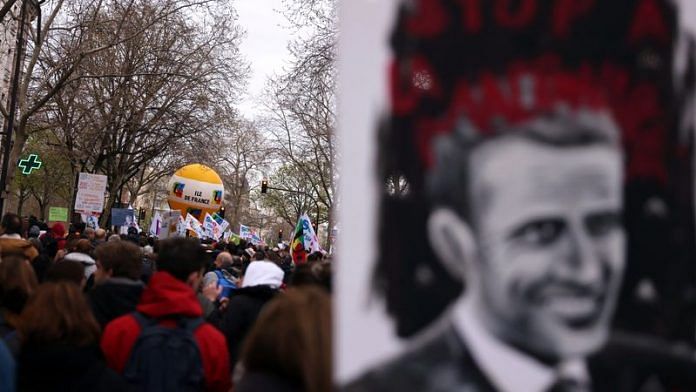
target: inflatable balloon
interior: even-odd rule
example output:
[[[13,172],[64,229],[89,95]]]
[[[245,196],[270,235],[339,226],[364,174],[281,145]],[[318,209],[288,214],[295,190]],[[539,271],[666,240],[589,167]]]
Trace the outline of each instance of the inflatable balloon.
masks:
[[[202,221],[206,213],[213,213],[219,210],[222,205],[224,193],[224,187],[221,178],[213,169],[201,164],[192,164],[183,167],[176,171],[170,180],[168,186],[169,192],[168,199],[168,203],[171,209],[181,211],[184,217],[189,213]]]

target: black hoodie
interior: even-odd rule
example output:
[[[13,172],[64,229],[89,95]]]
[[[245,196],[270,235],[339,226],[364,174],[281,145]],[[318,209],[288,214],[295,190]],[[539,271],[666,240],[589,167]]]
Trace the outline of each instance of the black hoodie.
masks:
[[[218,327],[226,336],[230,358],[230,368],[233,369],[238,357],[240,349],[246,336],[256,320],[264,305],[276,295],[279,291],[267,285],[259,285],[233,290],[226,309],[222,315]]]

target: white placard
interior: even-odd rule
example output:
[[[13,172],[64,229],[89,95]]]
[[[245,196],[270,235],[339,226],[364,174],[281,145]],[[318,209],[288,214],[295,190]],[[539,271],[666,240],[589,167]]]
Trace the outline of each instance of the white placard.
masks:
[[[80,173],[78,183],[77,192],[74,209],[77,212],[84,214],[101,214],[104,208],[105,197],[104,195],[107,185],[107,176],[98,174]]]

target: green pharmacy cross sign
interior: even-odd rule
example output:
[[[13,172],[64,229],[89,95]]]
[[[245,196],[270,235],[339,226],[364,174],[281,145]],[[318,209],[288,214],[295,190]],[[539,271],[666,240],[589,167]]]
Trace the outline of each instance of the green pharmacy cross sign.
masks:
[[[39,160],[38,155],[34,154],[30,154],[28,158],[20,160],[18,165],[22,170],[23,175],[29,175],[35,169],[39,169],[42,165],[42,161]]]

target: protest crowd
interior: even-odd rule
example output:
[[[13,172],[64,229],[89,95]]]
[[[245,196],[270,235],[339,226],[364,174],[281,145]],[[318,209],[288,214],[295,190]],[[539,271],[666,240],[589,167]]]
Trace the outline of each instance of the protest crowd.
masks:
[[[331,390],[331,263],[329,254],[317,251],[294,258],[289,244],[265,245],[249,243],[243,239],[214,241],[190,237],[157,238],[131,227],[125,235],[88,227],[83,223],[47,225],[33,217],[27,219],[10,212],[2,217],[0,232],[0,391],[302,391],[315,392]]]

